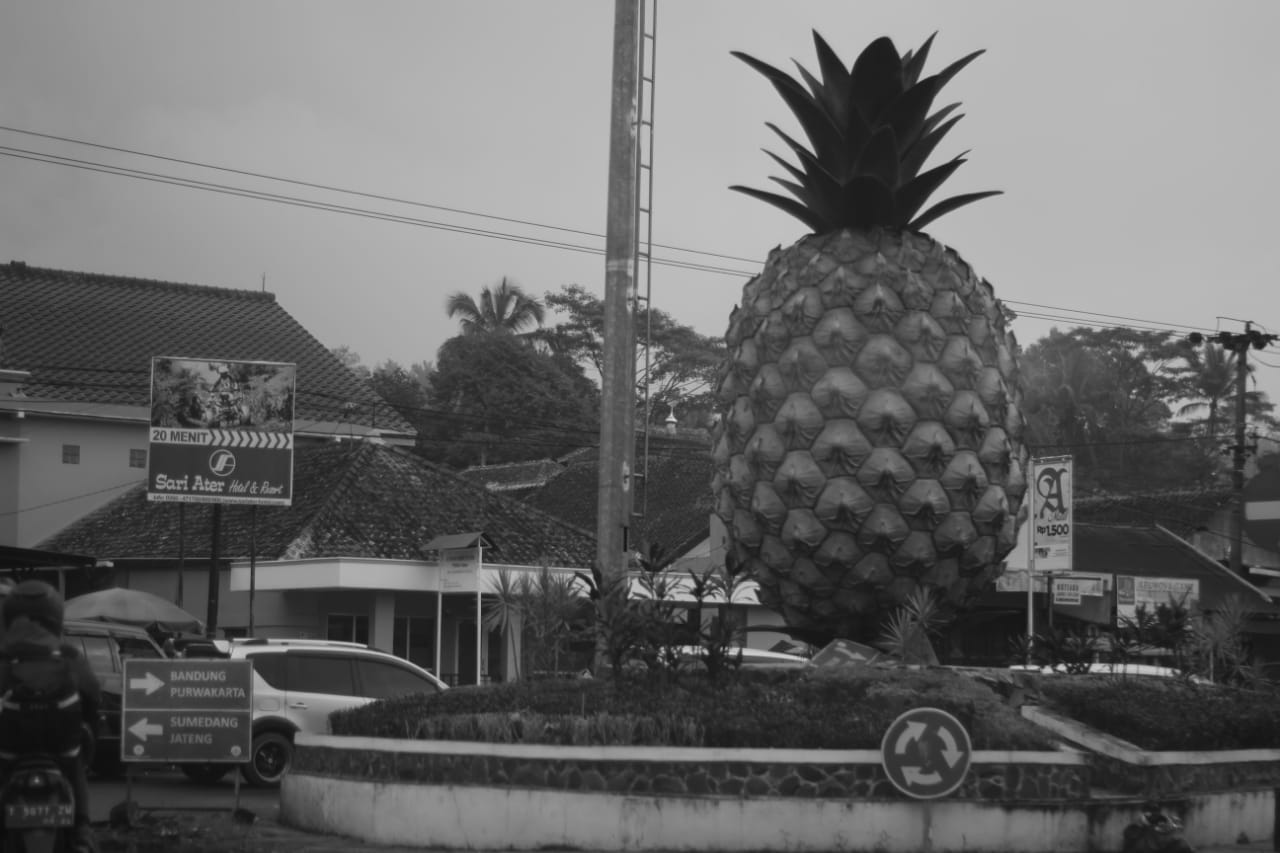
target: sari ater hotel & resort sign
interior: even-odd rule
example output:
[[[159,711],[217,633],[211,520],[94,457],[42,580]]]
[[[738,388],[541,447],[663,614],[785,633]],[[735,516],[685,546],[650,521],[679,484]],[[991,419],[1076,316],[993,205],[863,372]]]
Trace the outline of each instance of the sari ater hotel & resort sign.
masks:
[[[289,506],[292,500],[293,435],[296,365],[281,363],[157,357],[152,359],[151,407],[147,497],[151,501]]]

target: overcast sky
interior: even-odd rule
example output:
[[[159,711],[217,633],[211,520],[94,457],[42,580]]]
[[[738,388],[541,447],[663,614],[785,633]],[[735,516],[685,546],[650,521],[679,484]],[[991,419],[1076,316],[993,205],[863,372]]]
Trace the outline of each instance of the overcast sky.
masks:
[[[271,0],[60,2],[6,3],[0,11],[0,223],[0,261],[236,288],[265,288],[326,346],[348,345],[367,363],[428,361],[457,328],[443,313],[446,295],[512,279],[536,296],[574,282],[603,296],[613,4],[604,0],[417,0],[413,2],[275,2]],[[1013,326],[1024,346],[1047,332],[1050,324],[1133,323],[1179,330],[1280,330],[1277,186],[1280,4],[1272,0],[1077,2],[661,0],[657,6],[653,219],[654,242],[711,255],[656,249],[657,256],[733,270],[732,274],[655,265],[651,302],[704,334],[721,335],[744,282],[773,247],[803,235],[800,222],[726,188],[735,182],[764,188],[779,170],[760,150],[780,148],[764,122],[795,126],[768,82],[729,54],[738,49],[789,69],[793,58],[814,69],[811,30],[819,30],[848,63],[871,39],[888,34],[903,51],[937,31],[930,70],[979,48],[988,52],[959,74],[938,102],[962,101],[964,116],[936,157],[972,152],[949,186],[952,193],[1000,188],[1005,194],[949,214],[929,231],[959,252],[1022,317]],[[23,159],[48,154],[368,211],[370,216],[347,215]],[[59,141],[35,133],[379,196],[365,197]],[[1280,400],[1280,346],[1254,356],[1260,388]]]

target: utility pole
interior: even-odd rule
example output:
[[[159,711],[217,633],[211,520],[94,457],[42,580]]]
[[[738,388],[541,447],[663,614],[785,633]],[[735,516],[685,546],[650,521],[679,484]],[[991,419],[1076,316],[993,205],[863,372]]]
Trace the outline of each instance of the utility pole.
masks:
[[[626,576],[631,516],[634,446],[634,400],[635,336],[633,312],[636,296],[635,256],[637,240],[636,215],[639,102],[639,0],[615,0],[610,148],[608,184],[605,297],[603,324],[603,356],[597,534],[597,560],[602,577],[611,581]]]
[[[1232,456],[1232,482],[1235,495],[1231,521],[1231,537],[1230,566],[1231,572],[1238,577],[1244,578],[1246,574],[1243,567],[1243,529],[1244,525],[1242,492],[1244,488],[1244,469],[1249,448],[1246,444],[1246,403],[1248,368],[1247,357],[1250,348],[1261,350],[1277,339],[1277,335],[1260,333],[1252,328],[1252,323],[1246,320],[1244,332],[1239,334],[1223,332],[1208,336],[1195,332],[1188,335],[1188,342],[1197,345],[1207,340],[1219,344],[1236,355],[1236,385],[1234,442],[1231,448]]]
[[[1248,367],[1247,363],[1248,341],[1251,330],[1251,323],[1246,321],[1244,334],[1240,342],[1232,341],[1237,356],[1236,363],[1235,436],[1233,447],[1233,489],[1235,496],[1231,528],[1232,536],[1230,560],[1231,574],[1244,578],[1242,553],[1243,549],[1243,502],[1241,498],[1244,485],[1244,471],[1246,459],[1245,437],[1246,433],[1246,399]]]

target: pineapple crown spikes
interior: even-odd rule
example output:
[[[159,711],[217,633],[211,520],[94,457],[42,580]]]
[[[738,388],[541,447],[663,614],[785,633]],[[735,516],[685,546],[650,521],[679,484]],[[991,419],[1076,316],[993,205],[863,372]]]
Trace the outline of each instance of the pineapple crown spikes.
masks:
[[[769,151],[765,152],[787,172],[789,178],[772,178],[794,197],[740,186],[730,188],[767,202],[800,219],[817,233],[880,226],[920,229],[943,214],[1000,191],[977,192],[950,197],[919,213],[927,200],[965,160],[963,154],[923,172],[924,164],[941,140],[960,118],[955,102],[930,113],[936,95],[949,80],[984,51],[968,54],[939,73],[920,79],[934,36],[930,36],[918,50],[899,55],[891,39],[880,37],[867,46],[848,69],[817,31],[813,32],[821,80],[796,62],[800,80],[741,51],[731,53],[768,78],[796,117],[809,143],[808,148],[771,123],[766,123],[798,159],[797,166]]]

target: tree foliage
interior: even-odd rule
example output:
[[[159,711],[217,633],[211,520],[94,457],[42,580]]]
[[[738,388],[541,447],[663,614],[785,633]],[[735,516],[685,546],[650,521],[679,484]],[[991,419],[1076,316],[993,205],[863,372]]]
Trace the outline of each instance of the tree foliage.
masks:
[[[1083,486],[1114,490],[1143,486],[1154,487],[1203,480],[1213,465],[1205,443],[1190,441],[1186,430],[1171,423],[1172,407],[1183,391],[1178,371],[1186,352],[1170,333],[1117,328],[1104,329],[1076,328],[1063,332],[1056,329],[1027,348],[1020,361],[1024,384],[1024,407],[1031,445],[1036,456],[1070,454],[1078,460],[1077,481]]]
[[[434,369],[428,362],[421,362],[409,368],[403,367],[394,361],[387,360],[372,370],[369,380],[376,393],[385,400],[403,417],[413,423],[422,417],[429,404],[429,392]]]
[[[458,467],[554,456],[594,442],[597,429],[599,392],[580,370],[555,356],[540,352],[516,336],[497,334],[493,335],[464,335],[447,340],[438,353],[436,367],[428,397],[430,417],[418,420],[420,450],[430,458]]]
[[[1077,460],[1077,483],[1085,488],[1115,491],[1209,485],[1230,470],[1229,437],[1233,434],[1236,391],[1236,355],[1213,344],[1197,347],[1175,333],[1117,328],[1103,329],[1075,328],[1065,331],[1055,329],[1026,349],[1021,358],[1025,414],[1033,453],[1039,456],[1070,454]],[[1246,392],[1246,407],[1251,425],[1271,425],[1271,406],[1264,393]],[[1203,412],[1204,418],[1188,417]]]
[[[725,355],[725,346],[720,339],[701,335],[660,309],[651,309],[636,316],[637,362],[637,405],[642,406],[646,390],[649,396],[649,411],[640,413],[640,420],[650,424],[661,424],[673,410],[682,421],[699,423],[714,410],[712,395],[716,367]],[[564,318],[552,326],[541,330],[533,336],[551,352],[563,355],[602,378],[604,366],[604,302],[577,284],[564,286],[559,292],[546,293],[545,304]],[[646,340],[650,343],[648,362],[644,360],[643,347]]]

